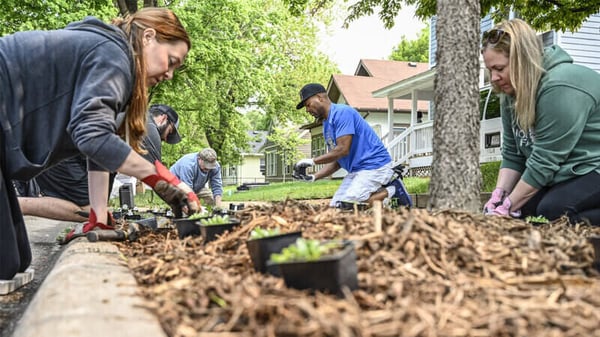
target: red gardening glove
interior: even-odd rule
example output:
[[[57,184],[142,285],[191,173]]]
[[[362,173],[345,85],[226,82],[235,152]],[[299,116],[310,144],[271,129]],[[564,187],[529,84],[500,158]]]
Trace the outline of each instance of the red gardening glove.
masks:
[[[171,206],[175,217],[182,217],[183,209],[189,215],[198,212],[200,208],[200,202],[195,194],[188,185],[182,182],[165,167],[160,161],[156,160],[154,164],[158,173],[147,176],[141,180],[148,185],[166,202]]]
[[[498,187],[496,188],[495,188],[491,195],[491,198],[486,203],[483,210],[484,214],[491,214],[494,212],[495,208],[502,204],[506,196],[506,192],[502,188]]]
[[[85,236],[87,232],[88,232],[97,228],[102,229],[114,230],[115,221],[110,212],[107,213],[107,221],[108,225],[103,223],[97,222],[97,217],[94,210],[90,209],[89,217],[87,222],[80,224],[76,225],[64,238],[61,243],[65,244],[77,237]]]

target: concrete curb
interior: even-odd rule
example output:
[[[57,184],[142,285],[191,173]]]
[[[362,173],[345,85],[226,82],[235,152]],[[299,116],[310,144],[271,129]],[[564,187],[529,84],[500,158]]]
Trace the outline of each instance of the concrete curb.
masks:
[[[13,337],[61,336],[66,337],[95,337],[116,336],[131,337],[166,336],[157,318],[148,310],[144,299],[137,295],[137,284],[132,274],[120,258],[120,254],[116,246],[105,242],[90,243],[84,238],[74,240],[63,252],[34,297],[14,332]]]

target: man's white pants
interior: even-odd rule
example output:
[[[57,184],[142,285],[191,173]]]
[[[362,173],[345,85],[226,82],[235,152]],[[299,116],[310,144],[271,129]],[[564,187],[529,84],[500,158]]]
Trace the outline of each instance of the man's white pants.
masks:
[[[377,169],[371,170],[364,170],[347,174],[344,178],[340,186],[332,198],[330,205],[331,207],[335,207],[339,201],[343,201],[366,202],[373,193],[389,182],[393,174],[392,164],[391,162]]]

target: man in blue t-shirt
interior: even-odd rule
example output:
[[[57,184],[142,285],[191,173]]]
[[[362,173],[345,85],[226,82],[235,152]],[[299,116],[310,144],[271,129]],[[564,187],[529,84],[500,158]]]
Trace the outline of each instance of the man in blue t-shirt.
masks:
[[[330,206],[338,207],[342,201],[371,203],[376,200],[382,200],[388,205],[392,198],[396,198],[398,205],[412,206],[412,201],[403,184],[401,178],[391,180],[393,175],[393,171],[391,157],[380,139],[371,127],[354,108],[346,105],[332,103],[327,95],[326,90],[322,85],[315,83],[304,85],[300,92],[301,102],[297,104],[297,109],[305,107],[307,112],[317,119],[323,121],[323,133],[328,152],[315,158],[300,160],[295,166],[295,172],[304,172],[306,168],[318,164],[326,164],[323,168],[312,175],[302,174],[296,174],[297,178],[310,182],[329,176],[341,168],[345,169],[348,173],[332,198]]]

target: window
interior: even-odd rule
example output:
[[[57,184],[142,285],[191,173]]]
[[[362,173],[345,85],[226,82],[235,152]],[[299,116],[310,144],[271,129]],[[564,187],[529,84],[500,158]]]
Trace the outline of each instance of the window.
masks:
[[[318,134],[320,135],[313,136],[311,140],[311,157],[314,158],[318,156],[322,155],[326,153],[326,148],[324,138],[322,134]]]
[[[267,176],[277,176],[277,167],[278,155],[274,152],[266,152],[267,172]]]
[[[487,119],[491,119],[500,117],[500,104],[498,94],[494,93],[491,87],[487,87],[480,91],[480,120]]]

